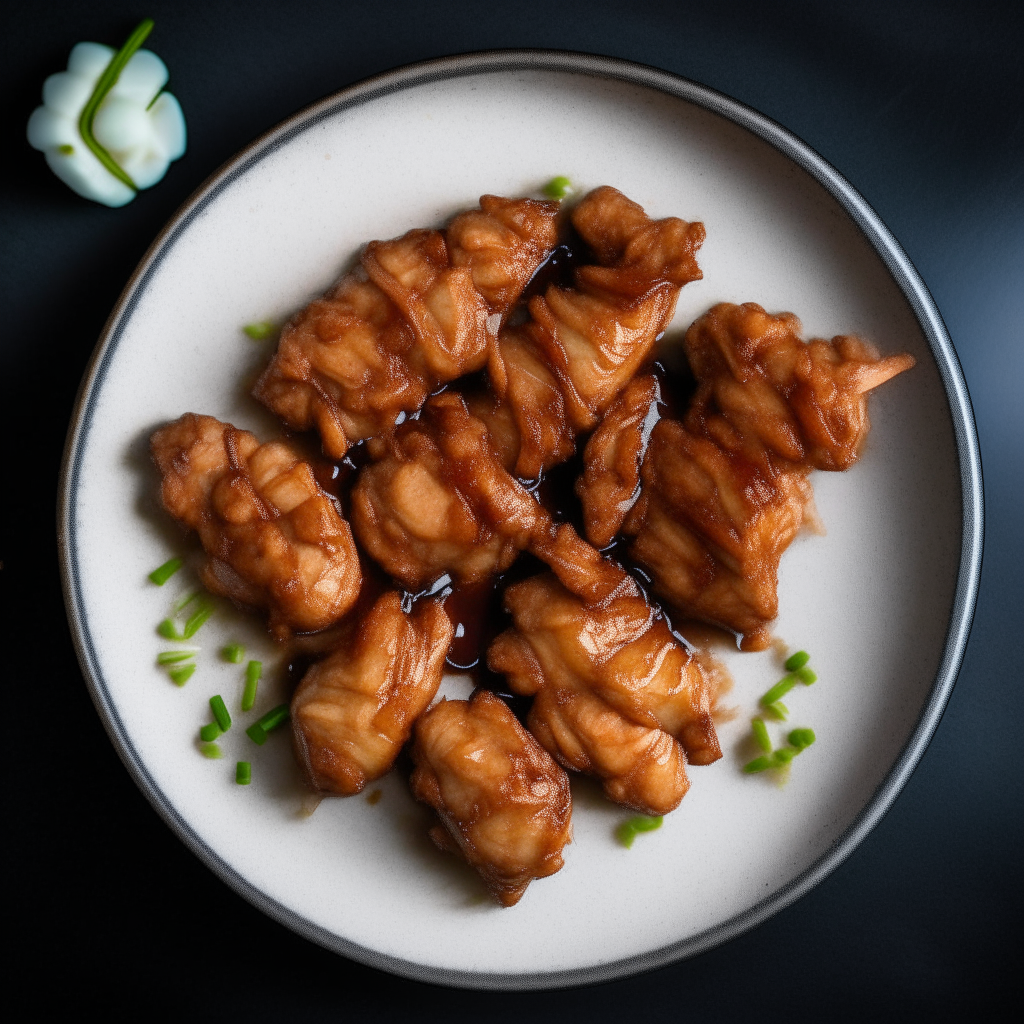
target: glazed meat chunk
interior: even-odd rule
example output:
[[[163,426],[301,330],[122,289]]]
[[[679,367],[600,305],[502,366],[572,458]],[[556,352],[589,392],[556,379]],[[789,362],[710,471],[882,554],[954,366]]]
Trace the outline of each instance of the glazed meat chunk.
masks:
[[[255,388],[253,394],[295,430],[318,429],[327,454],[341,459],[350,443],[389,430],[401,413],[415,412],[438,385],[483,367],[502,317],[555,243],[556,204],[485,197],[484,209],[456,218],[449,236],[437,230],[414,230],[395,240],[367,244],[356,271],[344,277],[329,293],[297,314],[282,332],[277,351]]]
[[[685,349],[699,387],[685,422],[692,433],[710,435],[727,448],[744,448],[757,456],[760,450],[810,469],[845,470],[856,462],[870,427],[867,411],[867,392],[915,365],[913,357],[905,353],[884,358],[864,340],[851,336],[801,341],[799,320],[789,312],[770,316],[760,305],[720,303],[693,323],[685,335]]]
[[[592,192],[572,211],[571,221],[597,258],[597,263],[578,267],[572,289],[552,285],[529,301],[530,320],[523,325],[505,327],[489,360],[488,369],[497,403],[506,405],[516,424],[520,441],[515,463],[516,476],[531,479],[572,454],[575,434],[591,430],[646,359],[654,343],[672,317],[680,287],[701,277],[695,254],[705,238],[703,225],[674,218],[652,221],[641,207],[607,185]]]
[[[780,558],[803,523],[805,508],[813,495],[805,470],[797,466],[777,468],[770,462],[751,463],[741,453],[730,453],[707,438],[693,436],[677,421],[661,420],[653,431],[643,465],[641,496],[625,521],[624,533],[634,536],[629,555],[650,571],[655,591],[686,617],[724,627],[740,635],[744,650],[762,650],[770,640],[768,626],[778,612],[777,577]]]
[[[352,492],[352,518],[356,536],[372,557],[389,573],[411,591],[419,591],[446,573],[459,583],[475,583],[506,569],[548,517],[531,495],[505,471],[489,439],[485,424],[469,414],[462,396],[449,392],[431,398],[419,419],[400,426],[391,437],[370,442],[376,461],[363,468]]]
[[[555,570],[508,587],[504,601],[514,626],[494,640],[487,654],[490,669],[504,673],[513,692],[535,697],[528,719],[529,728],[547,750],[566,766],[599,777],[610,799],[650,814],[664,814],[678,806],[688,787],[685,764],[710,764],[722,755],[712,719],[713,687],[699,663],[676,642],[663,618],[657,617],[632,579],[616,565],[579,539],[569,526],[562,526],[537,551]]]
[[[319,488],[310,465],[289,445],[280,441],[261,445],[252,434],[210,417],[190,413],[153,433],[150,451],[162,475],[161,499],[166,510],[183,525],[198,532],[208,559],[201,573],[207,589],[242,603],[269,610],[271,630],[279,637],[324,629],[341,619],[357,598],[362,576],[351,531],[331,498]]]
[[[641,463],[652,431],[659,417],[660,387],[656,378],[649,374],[634,378],[616,400],[589,439],[584,452],[584,472],[576,483],[575,490],[582,503],[587,539],[597,548],[607,548],[619,531],[625,518],[639,496]]]
[[[314,789],[349,796],[362,790],[366,783],[386,774],[411,734],[414,722],[436,696],[454,629],[438,600],[418,601],[411,614],[403,611],[400,593],[391,590],[380,597],[353,634],[326,658],[308,669],[292,699],[291,714],[296,751]]]
[[[505,907],[516,905],[532,880],[555,874],[563,865],[563,849],[571,840],[571,794],[567,775],[522,727],[504,703],[489,692],[479,690],[470,701],[441,701],[422,716],[416,725],[412,754],[416,767],[410,780],[414,796],[434,808],[442,823],[431,830],[431,837],[440,848],[460,853],[479,874],[495,899]]]

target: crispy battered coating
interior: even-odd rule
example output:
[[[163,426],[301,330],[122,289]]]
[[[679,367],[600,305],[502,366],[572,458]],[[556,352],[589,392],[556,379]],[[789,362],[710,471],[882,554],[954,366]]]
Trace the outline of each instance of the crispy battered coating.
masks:
[[[370,555],[409,590],[419,591],[447,572],[457,583],[475,583],[504,570],[530,541],[533,532],[547,522],[547,515],[531,495],[506,472],[491,444],[485,425],[469,413],[461,396],[450,391],[430,399],[419,419],[400,426],[389,439],[372,441],[377,461],[363,468],[352,492],[352,521],[356,536]]]
[[[609,798],[650,814],[663,814],[677,807],[688,788],[685,763],[708,764],[722,757],[712,717],[713,686],[698,663],[674,639],[664,619],[656,615],[633,580],[620,568],[577,537],[570,526],[561,526],[537,551],[555,570],[507,588],[505,606],[512,615],[514,625],[493,642],[488,652],[488,667],[505,674],[514,693],[536,696],[527,721],[531,732],[564,765],[601,778]]]
[[[521,726],[504,702],[489,692],[479,690],[470,701],[441,701],[418,719],[412,755],[417,766],[410,781],[415,797],[433,807],[442,821],[429,832],[440,848],[459,852],[480,875],[494,898],[505,907],[516,905],[532,880],[552,875],[563,867],[563,849],[571,840],[571,794],[567,775]]]
[[[152,434],[151,453],[163,477],[161,495],[164,508],[183,525],[198,532],[208,559],[202,571],[203,584],[211,591],[270,612],[270,627],[278,636],[323,629],[340,620],[357,598],[362,576],[351,531],[330,497],[319,488],[310,465],[289,445],[280,441],[261,445],[253,435],[210,417],[189,413]]]
[[[757,304],[719,304],[696,321],[686,333],[686,350],[699,388],[683,423],[662,421],[655,427],[643,462],[641,497],[625,519],[624,532],[635,537],[629,554],[652,573],[654,589],[687,616],[740,633],[744,649],[762,649],[769,641],[768,625],[778,612],[777,575],[781,557],[803,523],[813,493],[806,474],[812,469],[844,470],[856,461],[868,431],[867,391],[914,365],[909,354],[881,358],[869,344],[853,336],[804,343],[798,336],[799,322],[792,314],[769,315]]]
[[[572,454],[575,434],[592,429],[647,357],[655,341],[672,317],[680,287],[702,276],[694,255],[704,240],[704,225],[674,218],[652,221],[640,206],[606,185],[591,192],[571,213],[572,222],[599,262],[576,269],[574,288],[551,287],[529,301],[530,321],[503,329],[487,366],[497,402],[508,407],[520,437],[514,473],[530,480]]]
[[[705,434],[732,451],[741,448],[756,456],[762,451],[810,469],[845,470],[856,462],[870,427],[867,409],[868,391],[913,366],[915,359],[906,353],[882,358],[875,348],[860,338],[849,336],[801,341],[799,320],[791,313],[771,315],[754,302],[741,305],[720,303],[693,323],[685,335],[685,349],[699,386],[685,421],[693,434]]]
[[[625,521],[624,533],[636,536],[628,552],[651,573],[655,591],[687,617],[717,625],[743,635],[744,649],[761,650],[769,641],[767,626],[778,614],[777,575],[780,558],[801,526],[812,491],[803,467],[776,468],[772,462],[751,462],[738,453],[730,453],[707,438],[694,436],[678,421],[662,420],[654,428],[643,464],[641,495]]]
[[[357,271],[344,277],[325,297],[316,300],[293,318],[282,333],[277,351],[252,393],[295,430],[318,429],[327,454],[341,459],[351,442],[379,434],[391,427],[401,413],[415,412],[438,385],[483,367],[500,321],[538,266],[556,244],[554,221],[559,204],[484,196],[479,210],[457,216],[447,233],[416,229],[397,239],[367,244]]]
[[[410,614],[404,613],[399,592],[393,590],[382,595],[351,637],[306,672],[290,703],[296,753],[314,789],[347,796],[360,792],[366,783],[386,774],[411,734],[414,722],[433,700],[440,684],[453,628],[439,600],[418,601]]]
[[[616,400],[589,439],[584,452],[584,473],[576,482],[575,490],[582,503],[587,538],[596,548],[605,548],[611,543],[639,495],[641,463],[653,428],[659,417],[658,407],[661,397],[658,379],[652,375],[643,375],[632,380]]]

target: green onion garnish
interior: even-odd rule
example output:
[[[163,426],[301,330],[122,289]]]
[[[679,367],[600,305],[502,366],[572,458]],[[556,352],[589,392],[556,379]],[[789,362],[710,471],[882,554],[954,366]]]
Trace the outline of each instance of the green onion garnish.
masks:
[[[791,731],[788,737],[788,742],[799,752],[805,749],[814,743],[816,738],[812,729],[808,728],[799,728]]]
[[[785,660],[784,665],[787,672],[794,672],[808,663],[809,659],[809,654],[805,651],[797,651]]]
[[[221,657],[226,661],[230,663],[237,664],[241,662],[244,656],[244,647],[238,643],[225,646],[221,651]]]
[[[765,722],[760,718],[756,717],[752,719],[752,729],[756,742],[766,754],[772,750],[772,745]]]
[[[764,708],[774,719],[785,722],[788,718],[788,708],[781,701],[777,701]]]
[[[172,604],[172,614],[176,614],[180,612],[201,595],[202,591],[192,591],[187,593]]]
[[[249,711],[253,708],[256,699],[258,683],[261,677],[262,669],[262,662],[251,660],[248,664],[246,671],[246,681],[241,703],[241,707],[243,711]]]
[[[643,815],[638,815],[622,823],[616,830],[617,839],[625,846],[630,849],[637,834],[655,830],[661,827],[663,820],[662,816],[655,817]]]
[[[751,761],[744,765],[743,770],[746,773],[756,773],[764,771],[771,768],[776,767],[772,754],[766,754]]]
[[[218,725],[223,732],[227,732],[231,726],[231,718],[224,701],[220,695],[216,695],[210,698],[209,703],[214,716]]]
[[[250,339],[258,341],[266,340],[274,334],[277,328],[275,323],[269,320],[248,324],[242,328],[244,332]]]
[[[796,677],[805,685],[811,685],[816,682],[818,677],[814,671],[808,667],[805,666],[798,669],[795,673]]]
[[[772,753],[771,757],[774,763],[772,767],[782,767],[790,763],[797,752],[789,748],[779,748]]]
[[[181,568],[184,563],[183,559],[178,556],[169,560],[159,567],[151,572],[148,577],[155,585],[162,586]]]
[[[172,619],[168,618],[160,622],[157,628],[159,635],[168,640],[181,641],[185,638],[178,630]]]
[[[240,785],[249,785],[251,782],[251,762],[239,761],[236,765],[236,783]]]
[[[184,639],[191,639],[195,634],[212,615],[214,609],[212,604],[204,600],[194,613],[186,621],[182,634]]]
[[[775,703],[793,688],[796,683],[796,678],[792,675],[787,675],[766,692],[760,699],[761,705],[766,707]]]
[[[572,184],[569,178],[564,176],[556,176],[547,183],[543,189],[544,194],[553,199],[561,200],[572,191]]]
[[[247,735],[258,745],[262,745],[266,740],[268,734],[290,718],[289,704],[282,704],[268,712],[256,723],[246,730]]]
[[[154,22],[150,19],[144,19],[112,59],[98,80],[92,94],[82,110],[79,120],[79,130],[84,142],[109,172],[136,192],[137,187],[132,179],[114,160],[110,154],[96,139],[93,133],[93,123],[97,112],[104,99],[118,80],[120,75],[131,58],[142,45],[154,27]]]
[[[205,742],[210,742],[222,735],[223,731],[215,721],[204,726],[200,730],[200,738]]]
[[[223,753],[219,745],[211,742],[212,743],[204,743],[200,745],[200,751],[204,757],[212,759],[219,759],[223,757]]]
[[[195,664],[188,664],[169,670],[169,676],[172,682],[179,687],[184,685],[192,675],[196,668]]]
[[[174,664],[188,660],[194,657],[195,652],[190,650],[173,650],[158,653],[156,661],[158,665],[165,665]]]

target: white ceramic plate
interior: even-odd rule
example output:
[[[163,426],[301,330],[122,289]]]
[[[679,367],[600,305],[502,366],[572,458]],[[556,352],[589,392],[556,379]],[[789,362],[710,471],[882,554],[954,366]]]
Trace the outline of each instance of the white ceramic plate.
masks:
[[[275,918],[339,953],[409,976],[459,985],[510,988],[562,985],[618,977],[700,951],[754,925],[810,888],[845,857],[888,807],[925,748],[953,684],[973,610],[981,550],[980,466],[969,402],[956,359],[930,298],[894,240],[848,184],[797,139],[751,110],[674,76],[623,62],[568,54],[501,52],[438,61],[391,73],[328,98],[258,141],[222,170],[187,203],[150,250],[113,315],[85,381],[66,451],[61,526],[67,604],[86,678],[113,741],[141,788],[185,843],[227,882]],[[910,350],[919,364],[871,398],[872,432],[862,462],[847,474],[815,474],[816,500],[829,534],[798,539],[782,561],[777,636],[810,652],[821,682],[791,694],[792,723],[814,727],[819,742],[799,758],[785,788],[740,772],[756,697],[781,675],[772,653],[728,656],[739,716],[719,730],[726,755],[716,766],[692,769],[692,790],[663,828],[624,850],[612,836],[624,815],[587,782],[575,783],[575,838],[560,874],[534,884],[516,909],[491,906],[471,872],[425,839],[426,816],[392,775],[374,807],[362,798],[325,801],[312,817],[301,818],[298,774],[283,733],[258,749],[245,738],[243,717],[223,741],[225,760],[206,761],[194,744],[214,692],[237,708],[242,672],[215,659],[219,644],[240,638],[268,667],[257,712],[284,698],[275,654],[257,625],[224,608],[200,633],[199,671],[179,690],[153,662],[163,644],[153,631],[189,574],[159,589],[145,574],[183,546],[156,506],[145,442],[154,426],[188,411],[208,413],[268,436],[276,426],[247,392],[268,351],[240,334],[241,324],[285,316],[331,284],[364,242],[443,222],[485,193],[528,194],[556,173],[585,188],[612,183],[655,215],[704,221],[703,280],[682,290],[675,330],[721,299],[797,312],[810,335],[860,332],[887,353]],[[234,761],[253,761],[253,785],[234,785]]]

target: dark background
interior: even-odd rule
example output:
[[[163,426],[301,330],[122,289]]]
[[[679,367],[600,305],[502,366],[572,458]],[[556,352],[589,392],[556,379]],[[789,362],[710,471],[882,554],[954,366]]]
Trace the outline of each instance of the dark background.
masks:
[[[985,1018],[995,999],[1019,990],[1022,902],[1022,705],[1024,404],[1024,28],[1021,3],[813,2],[481,2],[119,2],[47,2],[2,7],[3,186],[0,219],[6,519],[2,540],[9,794],[5,915],[9,945],[5,1001],[39,1013],[96,1009],[112,1018],[253,1020],[536,1019],[804,1020]],[[552,993],[510,994],[455,991],[389,977],[315,947],[252,909],[191,856],[139,794],[104,734],[75,660],[60,591],[54,527],[58,466],[77,385],[105,319],[151,240],[192,190],[240,147],[310,102],[374,73],[435,56],[499,47],[545,47],[609,54],[667,69],[733,96],[781,122],[825,157],[865,196],[905,248],[935,298],[964,366],[980,432],[987,504],[985,562],[975,623],[958,684],[931,747],[892,810],[852,857],[812,893],[753,931],[701,957],[629,980]],[[189,151],[159,185],[119,211],[89,204],[58,183],[23,138],[45,76],[64,69],[71,45],[84,39],[119,45],[144,15],[157,20],[149,44],[167,63],[189,127]]]

